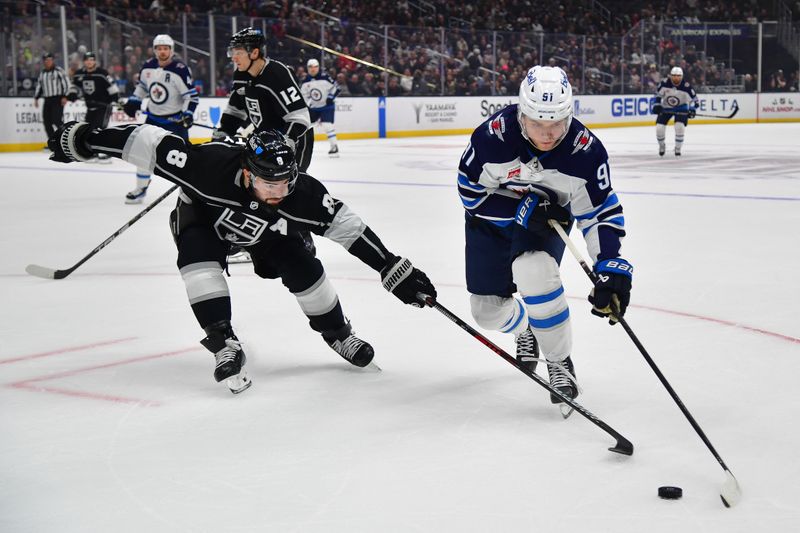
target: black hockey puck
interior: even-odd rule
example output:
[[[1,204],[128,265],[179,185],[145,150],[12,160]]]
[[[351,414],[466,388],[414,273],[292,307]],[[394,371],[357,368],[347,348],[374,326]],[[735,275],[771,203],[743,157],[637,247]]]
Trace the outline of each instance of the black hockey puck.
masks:
[[[674,500],[681,499],[683,492],[680,487],[672,486],[663,486],[658,488],[658,496],[663,499]]]

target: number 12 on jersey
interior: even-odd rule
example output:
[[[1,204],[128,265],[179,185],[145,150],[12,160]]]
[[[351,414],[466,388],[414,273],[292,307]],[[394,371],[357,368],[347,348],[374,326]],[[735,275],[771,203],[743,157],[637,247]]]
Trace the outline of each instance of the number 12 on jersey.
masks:
[[[288,105],[299,100],[301,96],[295,87],[289,87],[279,93],[284,101],[285,104]]]

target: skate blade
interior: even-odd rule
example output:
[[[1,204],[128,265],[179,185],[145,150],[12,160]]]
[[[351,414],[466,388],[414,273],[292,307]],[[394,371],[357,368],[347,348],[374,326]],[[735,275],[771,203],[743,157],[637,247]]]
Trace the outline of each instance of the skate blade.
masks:
[[[252,382],[246,372],[247,371],[242,370],[239,374],[226,379],[225,382],[228,387],[233,394],[238,394],[248,389],[252,384]]]
[[[559,404],[559,409],[563,418],[564,419],[568,419],[574,410],[572,407],[565,403],[561,403],[563,404]]]
[[[372,360],[369,364],[364,367],[360,367],[362,372],[375,373],[382,372],[382,369],[373,361]]]

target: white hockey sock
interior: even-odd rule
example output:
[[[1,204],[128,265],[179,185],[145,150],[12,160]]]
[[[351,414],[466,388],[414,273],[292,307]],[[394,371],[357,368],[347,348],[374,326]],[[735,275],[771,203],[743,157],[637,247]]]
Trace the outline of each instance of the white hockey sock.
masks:
[[[515,259],[512,265],[513,277],[527,309],[531,328],[539,344],[540,352],[547,360],[558,362],[562,361],[571,354],[572,348],[571,322],[569,318],[569,310],[560,278],[558,266],[554,258],[545,252],[526,252]]]
[[[665,142],[666,134],[666,125],[662,124],[657,124],[656,131],[656,136],[657,140],[660,144]]]
[[[480,327],[489,330],[500,331],[504,333],[511,333],[516,336],[524,332],[528,326],[528,318],[526,309],[522,302],[516,298],[485,295],[471,295],[470,299],[471,309],[473,317]]]
[[[678,121],[675,125],[675,148],[680,149],[683,143],[685,134],[685,125]]]
[[[337,139],[333,123],[326,122],[322,124],[323,130],[325,131],[329,142],[332,148],[337,145]]]
[[[137,169],[136,178],[136,187],[143,189],[148,187],[151,181],[150,173],[142,172]]]

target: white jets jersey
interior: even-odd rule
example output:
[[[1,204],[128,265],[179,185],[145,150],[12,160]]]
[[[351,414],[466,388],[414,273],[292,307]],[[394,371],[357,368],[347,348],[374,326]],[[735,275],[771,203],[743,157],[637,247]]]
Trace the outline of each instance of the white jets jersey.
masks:
[[[156,58],[152,58],[142,65],[139,81],[133,94],[143,101],[146,97],[149,101],[147,107],[149,113],[158,116],[166,116],[175,114],[186,110],[193,111],[199,101],[197,92],[193,85],[191,70],[184,64],[174,60],[164,67],[160,67]]]
[[[656,91],[656,103],[661,103],[664,108],[681,108],[691,106],[698,107],[698,99],[695,91],[689,83],[682,79],[679,85],[675,86],[669,79],[663,79],[660,83]]]
[[[316,109],[323,108],[329,105],[327,101],[336,97],[340,90],[337,83],[328,75],[319,72],[315,77],[309,75],[304,79],[301,85],[301,93],[307,105],[311,109]]]

